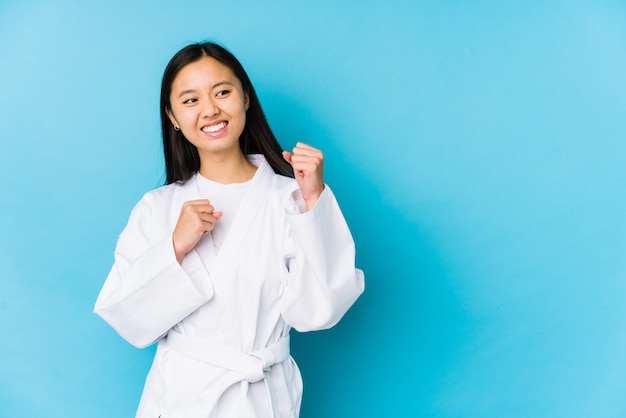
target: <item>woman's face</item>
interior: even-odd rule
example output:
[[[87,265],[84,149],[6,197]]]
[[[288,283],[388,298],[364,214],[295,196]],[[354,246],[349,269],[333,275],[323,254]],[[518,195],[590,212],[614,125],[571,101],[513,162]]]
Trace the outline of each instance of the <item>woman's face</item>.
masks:
[[[205,157],[215,154],[227,154],[233,152],[240,152],[239,143],[239,138],[244,128],[246,120],[246,111],[249,105],[249,97],[244,92],[241,83],[230,68],[213,58],[205,56],[199,60],[191,63],[182,68],[173,80],[170,97],[171,109],[166,110],[173,125],[179,128],[190,143],[197,147],[202,162]]]

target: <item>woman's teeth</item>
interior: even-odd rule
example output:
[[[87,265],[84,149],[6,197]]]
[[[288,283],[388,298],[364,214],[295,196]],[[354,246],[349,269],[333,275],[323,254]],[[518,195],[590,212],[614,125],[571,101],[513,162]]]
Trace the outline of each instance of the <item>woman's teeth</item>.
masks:
[[[210,133],[214,133],[226,127],[227,123],[226,122],[222,122],[222,123],[217,124],[203,127],[202,130],[204,132]]]

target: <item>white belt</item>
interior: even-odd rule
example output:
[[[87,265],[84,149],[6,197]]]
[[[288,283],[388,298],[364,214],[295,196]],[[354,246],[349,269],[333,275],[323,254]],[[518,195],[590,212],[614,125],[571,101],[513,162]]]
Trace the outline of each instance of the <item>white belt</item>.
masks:
[[[242,395],[247,392],[248,383],[254,383],[264,379],[268,393],[270,408],[273,416],[275,412],[273,395],[271,386],[268,380],[271,367],[288,359],[290,354],[289,336],[265,348],[246,354],[240,352],[223,345],[213,343],[208,340],[186,336],[171,329],[167,336],[167,344],[175,351],[189,358],[240,374],[242,383]]]

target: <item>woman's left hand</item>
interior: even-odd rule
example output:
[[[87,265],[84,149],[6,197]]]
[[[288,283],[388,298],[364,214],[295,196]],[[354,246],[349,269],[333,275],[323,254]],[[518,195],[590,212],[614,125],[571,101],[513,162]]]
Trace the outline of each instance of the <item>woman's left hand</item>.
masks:
[[[311,209],[316,203],[324,189],[323,170],[323,163],[324,157],[321,151],[304,143],[298,142],[291,152],[283,151],[283,158],[290,163],[293,168],[295,178],[302,192],[302,196],[306,203],[307,211]]]

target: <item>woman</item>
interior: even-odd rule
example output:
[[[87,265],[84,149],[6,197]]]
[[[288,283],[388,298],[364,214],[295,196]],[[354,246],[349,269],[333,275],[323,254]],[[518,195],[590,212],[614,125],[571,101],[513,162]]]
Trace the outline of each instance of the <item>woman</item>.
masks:
[[[304,331],[325,329],[334,326],[364,290],[363,272],[355,268],[354,242],[332,192],[323,181],[323,153],[301,142],[290,152],[283,152],[268,126],[252,84],[238,60],[225,49],[213,43],[191,44],[177,53],[165,69],[161,93],[161,114],[167,185],[147,193],[134,208],[116,246],[114,264],[97,299],[95,311],[125,339],[139,348],[159,342],[136,416],[144,418],[217,417],[298,417],[303,386],[298,368],[289,354],[289,329]]]

